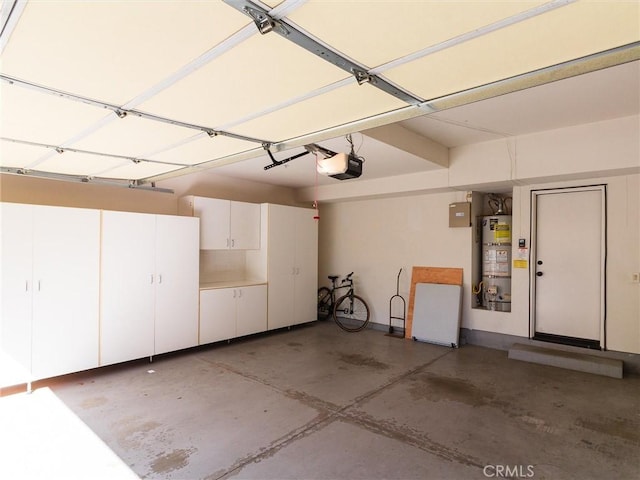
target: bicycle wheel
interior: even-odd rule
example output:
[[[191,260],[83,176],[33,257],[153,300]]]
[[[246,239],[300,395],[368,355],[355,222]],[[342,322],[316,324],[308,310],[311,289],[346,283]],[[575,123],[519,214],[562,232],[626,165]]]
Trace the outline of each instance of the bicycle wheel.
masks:
[[[354,294],[346,294],[337,300],[336,304],[333,311],[333,316],[335,321],[339,327],[348,332],[357,332],[363,330],[367,325],[370,318],[370,314],[368,306],[362,298]]]
[[[331,297],[331,292],[329,288],[325,287],[321,287],[318,291],[317,304],[317,320],[326,320],[332,312]]]

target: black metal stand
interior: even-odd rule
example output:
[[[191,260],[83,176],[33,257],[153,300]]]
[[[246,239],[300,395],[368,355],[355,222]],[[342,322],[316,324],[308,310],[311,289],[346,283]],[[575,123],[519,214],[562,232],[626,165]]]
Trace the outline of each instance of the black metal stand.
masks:
[[[396,294],[391,297],[389,303],[389,331],[388,335],[393,336],[399,338],[404,338],[404,333],[406,326],[406,302],[404,298],[399,294],[399,281],[402,270],[402,267],[398,273],[397,280],[397,287]],[[393,308],[394,299],[400,300],[402,305],[402,316],[393,316],[392,310]],[[394,328],[392,324],[392,319],[401,320],[403,324],[401,333],[394,333]],[[396,300],[396,304],[398,301]]]

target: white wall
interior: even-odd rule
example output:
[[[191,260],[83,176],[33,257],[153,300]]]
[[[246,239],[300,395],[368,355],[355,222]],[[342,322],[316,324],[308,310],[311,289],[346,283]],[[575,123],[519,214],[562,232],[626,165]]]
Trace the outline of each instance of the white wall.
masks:
[[[512,312],[495,312],[471,308],[472,228],[448,228],[449,203],[464,201],[462,192],[451,192],[326,204],[321,206],[319,230],[319,285],[328,284],[327,275],[355,272],[357,290],[371,305],[373,322],[389,325],[389,298],[396,293],[396,279],[399,269],[403,268],[400,284],[400,294],[408,301],[412,266],[458,267],[464,269],[463,327],[467,328],[525,337],[529,336],[529,302],[530,274],[528,269],[512,269]],[[577,181],[548,183],[513,188],[513,239],[525,238],[530,246],[530,189],[593,184],[607,184],[607,218],[608,240],[607,273],[607,350],[640,353],[640,284],[631,283],[632,272],[640,272],[640,175],[595,178]]]
[[[319,285],[328,285],[327,274],[347,275],[350,271],[355,271],[356,292],[362,295],[371,307],[372,322],[389,324],[389,298],[395,294],[398,271],[403,269],[400,279],[400,294],[408,301],[412,266],[462,267],[465,271],[465,284],[469,283],[471,251],[471,228],[448,229],[448,203],[463,200],[460,193],[449,193],[357,201],[324,205],[320,208],[319,233]]]
[[[357,272],[358,288],[372,306],[372,321],[388,325],[389,299],[395,292],[397,271],[404,267],[400,292],[408,301],[411,266],[460,267],[464,269],[464,294],[463,327],[525,337],[529,337],[529,269],[512,269],[512,311],[508,313],[471,309],[471,228],[448,228],[448,204],[466,199],[464,191],[472,188],[490,192],[492,188],[513,189],[513,238],[530,240],[530,189],[595,184],[607,184],[607,215],[608,247],[607,270],[607,349],[640,354],[640,284],[630,282],[632,273],[640,270],[640,117],[634,116],[452,149],[450,153],[451,164],[446,185],[428,181],[423,191],[413,177],[404,182],[409,188],[399,188],[397,197],[390,196],[388,181],[385,186],[373,181],[356,189],[362,200],[344,182],[341,193],[336,187],[319,192],[319,197],[330,203],[320,203],[319,285],[327,284],[327,274],[345,274],[353,270]],[[372,198],[376,193],[385,197]],[[451,191],[442,193],[444,186]],[[400,177],[393,182],[403,183]]]

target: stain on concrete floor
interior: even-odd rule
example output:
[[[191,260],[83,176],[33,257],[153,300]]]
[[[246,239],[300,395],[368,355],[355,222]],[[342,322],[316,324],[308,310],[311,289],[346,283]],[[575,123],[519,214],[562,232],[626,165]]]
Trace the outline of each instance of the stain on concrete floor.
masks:
[[[360,366],[364,366],[372,368],[378,370],[385,370],[389,368],[389,365],[383,363],[374,358],[354,353],[354,354],[339,353],[339,360],[344,363],[351,365]]]
[[[611,418],[600,416],[592,418],[577,418],[575,424],[583,428],[596,432],[611,436],[615,436],[640,446],[640,422],[632,422],[627,419],[619,418]]]
[[[483,406],[491,402],[494,397],[493,393],[473,385],[470,381],[465,379],[442,376],[431,373],[423,373],[412,378],[412,384],[409,390],[412,397],[416,400],[426,399],[434,402],[443,401],[454,401],[466,404],[475,407]]]
[[[196,450],[194,447],[189,449],[176,449],[168,453],[164,453],[158,456],[151,464],[151,468],[155,474],[164,474],[176,470],[182,469],[188,465],[189,458]]]
[[[108,402],[107,398],[103,396],[98,396],[100,397],[93,397],[85,399],[81,404],[81,408],[86,409],[95,408],[104,405]]]

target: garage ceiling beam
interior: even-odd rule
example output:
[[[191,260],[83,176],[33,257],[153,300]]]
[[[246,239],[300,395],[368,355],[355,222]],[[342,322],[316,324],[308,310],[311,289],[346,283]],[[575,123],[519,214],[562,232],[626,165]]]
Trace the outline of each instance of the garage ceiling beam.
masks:
[[[362,134],[411,154],[415,155],[441,167],[449,168],[449,149],[445,146],[438,143],[428,138],[413,132],[397,123],[393,123],[361,131]]]

